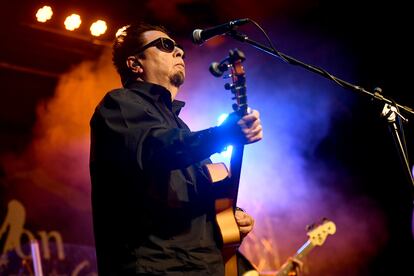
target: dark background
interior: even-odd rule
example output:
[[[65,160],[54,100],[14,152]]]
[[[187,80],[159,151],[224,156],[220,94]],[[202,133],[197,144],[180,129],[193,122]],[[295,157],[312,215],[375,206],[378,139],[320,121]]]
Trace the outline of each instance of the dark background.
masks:
[[[374,87],[380,86],[386,95],[403,105],[414,107],[414,98],[412,91],[412,44],[411,39],[413,22],[408,3],[364,1],[277,1],[273,3],[225,1],[61,1],[57,3],[50,3],[56,11],[55,16],[63,16],[65,10],[87,9],[90,17],[104,15],[116,26],[121,26],[135,18],[164,23],[181,39],[189,39],[193,29],[217,25],[236,18],[251,17],[269,31],[281,24],[311,31],[336,42],[353,54],[355,66],[354,79],[344,79],[372,91]],[[344,110],[335,116],[329,134],[319,145],[311,158],[322,160],[333,167],[342,167],[354,175],[352,185],[342,187],[343,193],[365,195],[373,199],[383,210],[386,215],[390,238],[386,245],[371,263],[367,264],[366,275],[409,275],[413,273],[413,242],[411,226],[412,206],[412,188],[407,180],[391,135],[384,120],[379,115],[382,106],[365,96],[354,94],[352,108],[343,105]],[[33,18],[34,10],[48,3],[31,1],[1,3],[0,32],[0,80],[1,86],[0,131],[0,155],[23,152],[33,138],[32,128],[36,120],[36,107],[39,102],[52,97],[59,76],[83,60],[97,58],[115,30],[110,28],[107,35],[94,43],[88,39],[87,30],[77,36],[68,36],[57,23],[50,23],[45,27],[37,28]],[[413,158],[414,116],[404,113],[410,121],[405,126],[409,157]],[[0,166],[0,177],[5,177],[5,172]]]

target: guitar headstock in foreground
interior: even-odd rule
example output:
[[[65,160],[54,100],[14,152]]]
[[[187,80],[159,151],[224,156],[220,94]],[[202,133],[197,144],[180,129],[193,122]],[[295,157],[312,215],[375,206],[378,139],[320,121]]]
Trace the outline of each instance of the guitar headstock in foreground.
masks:
[[[335,223],[329,220],[325,219],[324,219],[321,224],[317,225],[313,225],[309,227],[308,226],[308,230],[307,234],[309,238],[310,243],[314,246],[321,246],[325,241],[328,235],[333,235],[336,231],[336,227]]]

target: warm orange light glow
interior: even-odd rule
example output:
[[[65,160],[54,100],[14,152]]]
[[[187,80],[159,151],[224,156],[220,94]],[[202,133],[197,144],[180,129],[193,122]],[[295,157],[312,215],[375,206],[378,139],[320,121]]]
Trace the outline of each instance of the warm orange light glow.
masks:
[[[107,25],[105,21],[101,20],[97,20],[91,25],[90,30],[92,35],[95,36],[99,36],[105,33],[107,29]]]
[[[52,8],[49,6],[44,6],[38,10],[36,14],[37,21],[39,22],[43,22],[43,23],[51,19],[53,14]]]
[[[129,25],[125,25],[127,26],[124,26],[119,29],[118,30],[115,35],[115,37],[117,37],[123,33]]]
[[[72,31],[80,27],[81,23],[81,19],[79,15],[75,14],[71,14],[73,15],[68,16],[65,20],[64,24],[66,29]]]

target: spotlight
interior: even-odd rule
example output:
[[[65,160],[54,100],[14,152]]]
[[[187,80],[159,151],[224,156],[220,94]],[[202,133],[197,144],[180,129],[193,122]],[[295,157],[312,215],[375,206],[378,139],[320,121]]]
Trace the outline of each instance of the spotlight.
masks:
[[[72,31],[80,27],[81,23],[81,19],[79,15],[75,14],[72,14],[65,19],[64,24],[66,29]]]
[[[217,124],[218,126],[220,125],[225,121],[229,114],[224,113],[220,115],[217,120]]]
[[[95,36],[99,36],[105,33],[107,29],[107,25],[105,21],[101,20],[97,20],[91,25],[90,30],[92,35]]]
[[[234,146],[230,145],[226,147],[225,150],[220,153],[223,157],[228,158],[230,158],[232,154],[232,151],[233,147]],[[217,124],[218,126],[222,124],[225,121],[229,114],[228,114],[222,113],[217,120]]]
[[[43,23],[51,19],[53,14],[52,8],[49,6],[43,6],[42,8],[38,9],[37,14],[36,12],[36,17],[38,22],[42,22]]]

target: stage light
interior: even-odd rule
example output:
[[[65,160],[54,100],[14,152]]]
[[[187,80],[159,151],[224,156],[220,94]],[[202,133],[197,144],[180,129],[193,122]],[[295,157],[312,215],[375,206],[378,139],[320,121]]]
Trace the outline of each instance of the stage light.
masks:
[[[99,36],[105,33],[107,29],[107,25],[105,21],[101,20],[98,20],[92,24],[90,28],[91,34],[94,36]]]
[[[226,119],[228,116],[228,114],[224,113],[220,115],[217,120],[217,124],[218,126],[222,124]]]
[[[36,17],[38,22],[42,22],[43,23],[51,19],[53,14],[52,8],[49,6],[43,6],[42,8],[38,9],[37,14],[36,12]]]
[[[228,158],[230,158],[232,155],[233,146],[231,145],[230,145],[226,147],[225,150],[220,153],[223,157]]]
[[[81,19],[79,15],[75,14],[72,14],[65,19],[64,24],[66,29],[72,31],[80,27],[81,23]]]
[[[225,150],[220,153],[223,157],[227,158],[231,157],[233,146],[230,145],[226,147]],[[217,124],[218,126],[222,124],[225,121],[229,114],[226,114],[224,113],[220,115],[217,120]]]

